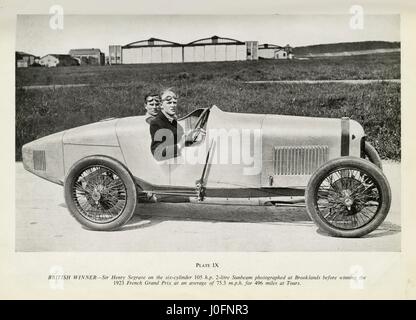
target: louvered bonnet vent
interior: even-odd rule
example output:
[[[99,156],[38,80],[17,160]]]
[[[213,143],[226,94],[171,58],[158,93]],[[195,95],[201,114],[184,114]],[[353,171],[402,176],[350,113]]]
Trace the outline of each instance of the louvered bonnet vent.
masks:
[[[34,150],[33,153],[33,160],[34,170],[43,171],[47,170],[46,169],[46,161],[45,150]]]
[[[274,175],[311,175],[319,166],[328,161],[328,156],[329,150],[328,146],[322,145],[316,145],[312,146],[275,146],[273,154],[274,170]]]

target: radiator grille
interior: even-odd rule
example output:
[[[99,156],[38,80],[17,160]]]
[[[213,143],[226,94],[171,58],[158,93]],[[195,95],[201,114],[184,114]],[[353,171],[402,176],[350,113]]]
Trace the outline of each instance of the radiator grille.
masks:
[[[43,150],[34,150],[33,153],[33,158],[34,170],[46,171],[46,162],[45,151]]]
[[[319,166],[328,161],[328,146],[279,146],[274,148],[274,175],[311,175]]]

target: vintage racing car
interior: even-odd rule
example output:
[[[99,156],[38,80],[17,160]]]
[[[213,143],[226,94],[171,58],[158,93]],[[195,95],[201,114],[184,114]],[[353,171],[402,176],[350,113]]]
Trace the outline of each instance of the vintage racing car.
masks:
[[[133,215],[138,201],[191,202],[205,204],[268,205],[281,206],[305,206],[309,215],[319,228],[332,236],[347,237],[360,237],[373,231],[382,223],[389,211],[391,200],[391,193],[388,181],[382,171],[380,158],[377,152],[365,139],[365,134],[361,125],[355,121],[347,118],[338,119],[224,112],[215,106],[198,109],[178,120],[186,132],[192,131],[194,138],[177,158],[156,161],[150,150],[151,141],[148,124],[143,116],[109,119],[67,130],[41,138],[23,146],[22,151],[24,168],[38,176],[64,186],[65,201],[70,212],[83,226],[93,230],[115,230],[127,223]]]

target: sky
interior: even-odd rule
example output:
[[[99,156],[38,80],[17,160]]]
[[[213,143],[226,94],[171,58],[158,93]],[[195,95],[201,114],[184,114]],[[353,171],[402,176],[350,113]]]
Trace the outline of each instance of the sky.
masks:
[[[240,15],[236,16],[218,15],[205,15],[201,16],[189,15],[138,15],[134,16],[122,15],[113,16],[97,15],[63,15],[63,29],[50,28],[50,20],[56,21],[54,17],[47,15],[19,15],[17,19],[16,42],[16,51],[23,51],[40,57],[50,53],[61,54],[67,54],[70,49],[83,48],[98,48],[108,56],[108,45],[124,45],[135,41],[144,40],[152,37],[181,43],[185,43],[215,35],[245,41],[253,40],[262,43],[281,45],[289,44],[294,47],[306,45],[374,40],[379,41],[400,41],[400,15],[364,15],[363,29],[354,29],[349,26],[353,15]]]

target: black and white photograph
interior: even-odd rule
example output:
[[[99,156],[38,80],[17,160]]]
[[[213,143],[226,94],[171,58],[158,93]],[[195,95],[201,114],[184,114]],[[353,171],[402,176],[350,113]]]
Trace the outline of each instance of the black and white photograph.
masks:
[[[281,252],[330,251],[401,252],[401,39],[399,14],[364,14],[362,6],[354,5],[345,14],[251,15],[64,15],[61,6],[55,5],[48,15],[23,14],[17,16],[15,58],[15,252]]]

